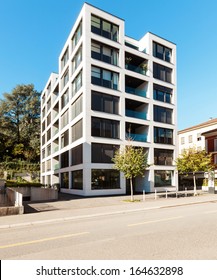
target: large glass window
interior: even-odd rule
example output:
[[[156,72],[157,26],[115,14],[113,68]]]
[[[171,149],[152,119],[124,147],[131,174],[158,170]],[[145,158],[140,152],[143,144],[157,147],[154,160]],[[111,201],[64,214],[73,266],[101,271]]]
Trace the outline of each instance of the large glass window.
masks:
[[[79,41],[82,35],[82,23],[81,21],[77,29],[76,30],[74,35],[72,39],[72,48],[73,50]]]
[[[67,83],[68,83],[69,79],[69,70],[67,69],[62,78],[62,87],[64,88]]]
[[[170,144],[172,145],[173,143],[173,130],[171,129],[156,127],[154,127],[154,141],[155,143]]]
[[[61,126],[62,128],[66,126],[68,123],[68,110],[63,113],[65,114],[62,114],[61,119]]]
[[[82,144],[80,145],[75,147],[71,149],[71,165],[74,166],[72,165],[77,165],[83,163],[83,146]]]
[[[92,163],[112,163],[112,158],[114,157],[115,153],[119,148],[119,146],[118,145],[104,144],[96,143],[92,143]]]
[[[115,49],[103,44],[99,43],[95,41],[92,41],[91,48],[91,57],[95,59],[101,60],[101,61],[115,65],[118,65],[118,50]]]
[[[69,57],[69,49],[67,48],[61,60],[61,64],[62,68],[67,64]]]
[[[82,71],[79,72],[79,73],[73,81],[72,84],[72,96],[74,96],[82,86]]]
[[[114,41],[118,41],[118,39],[119,27],[116,25],[110,22],[96,16],[92,15],[91,18],[91,31],[94,33],[102,36],[112,40]]]
[[[112,169],[93,169],[92,172],[92,184],[91,188],[92,190],[101,189],[119,189],[120,187],[120,175],[119,171]]]
[[[102,137],[109,138],[119,139],[119,121],[107,119],[98,118],[96,117],[92,117],[92,136]]]
[[[69,152],[67,151],[61,154],[61,168],[64,168],[69,166]]]
[[[91,72],[91,80],[92,84],[93,84],[117,90],[118,88],[119,78],[118,73],[117,73],[104,69],[93,66],[92,65]]]
[[[81,97],[80,95],[78,99],[77,97],[77,99],[72,105],[71,109],[71,113],[72,119],[73,119],[79,115],[82,112],[83,108],[82,110],[83,104],[82,106],[83,102],[83,97],[81,94]]]
[[[76,69],[77,69],[80,64],[82,60],[82,47],[80,47],[78,51],[75,55],[72,61],[72,73],[74,73]]]
[[[168,108],[163,107],[155,105],[154,106],[154,121],[165,123],[172,124],[172,114],[173,110]]]
[[[172,89],[158,85],[154,84],[153,92],[153,96],[155,100],[161,101],[167,103],[171,103],[172,101]]]
[[[72,126],[72,142],[76,141],[77,140],[82,137],[83,133],[82,129],[83,131],[82,118],[81,120],[77,122],[77,123]]]
[[[155,63],[153,63],[153,74],[154,78],[171,83],[172,81],[172,69],[169,68],[165,66]]]
[[[73,171],[71,172],[71,176],[72,182],[71,189],[75,189],[82,190],[83,188],[83,170],[75,170],[77,171]]]
[[[169,48],[155,42],[153,42],[153,56],[154,56],[163,60],[168,61],[166,62],[171,62],[172,51],[173,50]]]
[[[118,114],[119,112],[119,97],[114,96],[98,92],[92,91],[92,110],[94,110],[109,113],[114,114]]]
[[[157,165],[172,165],[173,163],[173,150],[159,149],[154,149],[154,164]]]
[[[155,170],[154,173],[154,181],[155,187],[160,187],[171,186],[172,184],[172,171],[164,170]]]
[[[61,136],[61,148],[62,148],[66,147],[69,143],[69,134],[68,130],[64,132]]]
[[[68,172],[63,172],[65,173],[61,173],[60,176],[61,188],[63,188],[68,189],[69,187],[69,176]]]
[[[63,109],[67,104],[69,100],[69,89],[67,89],[67,90],[61,97],[61,108]]]

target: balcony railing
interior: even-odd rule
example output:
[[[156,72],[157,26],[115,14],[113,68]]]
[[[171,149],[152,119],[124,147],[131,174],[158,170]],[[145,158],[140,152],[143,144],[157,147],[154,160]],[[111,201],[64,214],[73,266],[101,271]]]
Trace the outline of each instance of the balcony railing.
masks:
[[[129,138],[134,141],[145,142],[147,142],[147,134],[140,134],[130,133],[126,133],[126,139],[130,139]]]
[[[130,117],[137,118],[145,120],[147,120],[147,114],[144,112],[139,112],[132,110],[126,109],[126,116]]]
[[[145,90],[141,90],[139,89],[126,86],[125,90],[126,92],[127,93],[134,94],[139,96],[146,97],[146,91]]]
[[[130,64],[127,64],[126,63],[125,68],[131,71],[145,75],[146,75],[146,70],[139,66],[134,65]]]

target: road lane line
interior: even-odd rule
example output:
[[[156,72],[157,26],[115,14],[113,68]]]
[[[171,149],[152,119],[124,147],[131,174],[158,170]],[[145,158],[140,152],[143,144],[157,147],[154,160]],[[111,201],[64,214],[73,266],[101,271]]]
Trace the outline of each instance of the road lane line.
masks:
[[[4,245],[0,245],[0,249],[10,248],[17,247],[21,246],[34,244],[50,241],[61,239],[73,237],[89,234],[89,232],[79,232],[81,233],[77,233],[71,234],[58,236],[46,238],[35,240],[23,242],[16,243],[12,244]]]
[[[161,222],[173,220],[180,219],[184,217],[182,216],[178,216],[176,217],[167,218],[158,220],[152,220],[138,223],[130,224],[127,226],[130,227],[142,225],[148,224]]]

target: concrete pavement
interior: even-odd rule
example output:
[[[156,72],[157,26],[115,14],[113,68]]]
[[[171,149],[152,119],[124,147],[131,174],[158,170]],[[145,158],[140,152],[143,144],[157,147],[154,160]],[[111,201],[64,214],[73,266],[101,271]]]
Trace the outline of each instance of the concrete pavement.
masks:
[[[28,213],[22,215],[4,216],[0,217],[0,229],[10,228],[24,226],[30,226],[48,223],[52,223],[64,221],[89,218],[95,216],[101,216],[112,215],[137,211],[145,211],[169,207],[181,206],[193,204],[208,203],[217,203],[217,195],[213,194],[201,194],[197,196],[174,198],[160,198],[154,199],[154,195],[145,195],[145,202],[142,195],[135,195],[134,198],[139,201],[135,202],[129,202],[130,198],[129,196],[94,197],[90,198],[77,197],[69,195],[60,194],[60,200],[52,202],[30,203],[26,203],[26,209]]]

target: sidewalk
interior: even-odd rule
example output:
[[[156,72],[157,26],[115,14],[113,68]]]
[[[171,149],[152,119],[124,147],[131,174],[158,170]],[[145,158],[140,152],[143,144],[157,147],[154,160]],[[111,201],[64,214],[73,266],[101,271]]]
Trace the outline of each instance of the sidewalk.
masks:
[[[31,226],[39,224],[49,223],[88,218],[95,216],[102,216],[118,214],[139,211],[146,211],[156,209],[179,206],[212,202],[217,202],[217,195],[211,194],[204,194],[197,196],[174,198],[160,198],[154,199],[153,195],[147,195],[144,202],[142,195],[135,195],[134,198],[141,201],[137,202],[128,202],[125,200],[130,200],[129,196],[96,197],[90,198],[76,197],[68,195],[64,195],[60,194],[60,200],[52,202],[28,203],[28,207],[26,208],[29,213],[21,215],[5,216],[0,217],[0,229],[4,229],[23,226]]]

